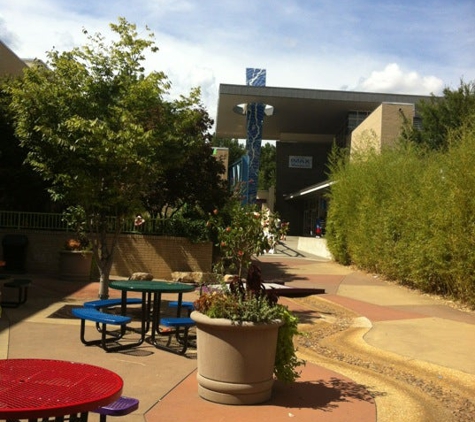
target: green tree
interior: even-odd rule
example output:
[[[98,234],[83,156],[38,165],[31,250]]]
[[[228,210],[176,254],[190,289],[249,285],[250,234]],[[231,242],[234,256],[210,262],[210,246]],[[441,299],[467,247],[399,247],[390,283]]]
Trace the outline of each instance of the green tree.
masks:
[[[14,136],[14,127],[8,112],[8,107],[11,99],[3,87],[7,87],[7,81],[0,81],[0,208],[5,210],[20,211],[51,211],[51,202],[48,193],[46,189],[47,185],[38,174],[33,171],[30,167],[23,164],[26,157],[26,152],[20,147],[18,139]]]
[[[153,218],[157,217],[164,218],[186,211],[187,215],[200,216],[204,219],[213,209],[222,207],[229,196],[228,186],[223,176],[225,169],[223,164],[212,155],[212,148],[209,143],[203,141],[203,143],[184,152],[186,156],[185,161],[178,166],[174,166],[167,169],[153,182],[144,199],[145,208]]]
[[[403,138],[410,140],[416,143],[424,145],[432,149],[444,149],[448,147],[449,132],[461,126],[473,113],[475,109],[475,81],[466,83],[462,80],[458,89],[453,90],[445,87],[442,98],[432,95],[430,99],[426,101],[421,101],[418,105],[419,114],[422,120],[422,128],[413,127],[412,122],[406,122],[403,133]]]
[[[88,41],[85,45],[66,52],[50,51],[47,67],[37,65],[26,70],[23,77],[11,86],[12,101],[11,108],[15,117],[16,133],[27,153],[27,161],[50,185],[51,198],[67,206],[81,206],[85,212],[85,224],[100,274],[99,298],[108,298],[108,283],[114,252],[124,219],[143,208],[142,199],[149,186],[172,164],[177,167],[183,160],[182,152],[196,143],[196,134],[206,127],[199,105],[199,90],[193,90],[190,95],[175,101],[164,101],[170,85],[165,73],[153,71],[146,75],[143,64],[146,51],[157,52],[152,32],[147,29],[147,38],[139,37],[135,26],[121,17],[117,24],[109,25],[115,36],[109,43],[100,33],[91,35],[84,31]]]
[[[275,186],[276,182],[276,146],[268,143],[262,145],[261,150],[258,185],[259,183],[259,189],[268,190],[271,186]]]
[[[246,150],[244,145],[240,144],[237,139],[225,138],[218,138],[214,136],[211,141],[212,146],[217,147],[223,147],[228,148],[229,152],[229,167],[233,164],[246,154]]]
[[[261,150],[259,174],[259,189],[268,189],[272,186],[275,186],[276,180],[276,146],[268,143],[262,145]],[[225,147],[229,149],[229,164],[230,166],[247,153],[245,146],[235,139],[223,138],[218,138],[214,137],[212,140],[212,145],[216,147]]]

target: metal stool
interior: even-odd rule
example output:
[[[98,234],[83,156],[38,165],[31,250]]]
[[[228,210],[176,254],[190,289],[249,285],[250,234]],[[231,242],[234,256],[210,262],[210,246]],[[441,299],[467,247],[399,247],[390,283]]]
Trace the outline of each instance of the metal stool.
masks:
[[[7,282],[2,285],[6,288],[18,289],[18,301],[2,301],[1,306],[8,308],[16,308],[25,303],[26,303],[28,294],[28,289],[31,284],[32,283],[30,279],[14,279],[11,281]],[[2,276],[2,280],[6,278]]]
[[[92,412],[100,414],[100,422],[106,422],[107,416],[118,417],[122,416],[127,415],[138,409],[139,405],[139,400],[137,399],[123,396],[114,402],[107,405],[100,407]]]

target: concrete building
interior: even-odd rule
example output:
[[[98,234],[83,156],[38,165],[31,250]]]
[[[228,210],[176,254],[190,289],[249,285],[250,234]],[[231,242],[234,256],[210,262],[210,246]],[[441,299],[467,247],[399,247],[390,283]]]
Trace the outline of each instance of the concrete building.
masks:
[[[9,76],[16,77],[21,75],[25,67],[30,66],[35,62],[35,60],[31,59],[22,59],[17,56],[11,49],[0,40],[0,76]],[[45,64],[40,61],[36,61],[38,63]]]
[[[0,40],[0,76],[19,76],[27,65],[27,64],[14,53]]]
[[[246,121],[241,110],[247,104],[260,103],[273,110],[272,115],[263,117],[262,140],[276,140],[277,164],[276,168],[275,209],[283,219],[290,222],[290,235],[305,236],[312,234],[317,218],[326,218],[327,204],[324,194],[329,185],[327,181],[328,159],[334,141],[338,146],[353,149],[372,147],[378,150],[389,145],[398,138],[404,118],[418,125],[417,102],[430,98],[426,96],[323,90],[318,90],[222,84],[220,88],[216,126],[217,137],[241,139],[246,138]]]

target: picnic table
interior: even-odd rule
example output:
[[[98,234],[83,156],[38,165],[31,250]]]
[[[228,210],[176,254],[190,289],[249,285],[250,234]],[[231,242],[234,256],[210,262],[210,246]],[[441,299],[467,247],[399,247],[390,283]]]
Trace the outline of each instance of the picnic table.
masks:
[[[128,292],[142,292],[142,298],[141,342],[144,341],[148,331],[150,331],[150,343],[161,349],[172,350],[162,345],[157,341],[157,335],[160,335],[160,325],[162,321],[161,314],[162,294],[171,293],[178,294],[177,318],[166,320],[175,328],[194,325],[189,318],[181,318],[180,315],[183,293],[195,291],[195,286],[192,284],[159,280],[144,281],[140,280],[115,280],[110,282],[110,288],[121,291],[121,315],[127,315],[127,296]],[[186,343],[185,346],[180,353],[186,352]]]
[[[40,359],[5,359],[0,361],[0,419],[9,420],[27,419],[32,422],[42,418],[55,417],[58,422],[68,420],[87,421],[89,412],[115,401],[122,395],[123,381],[121,377],[113,372],[104,368],[87,364],[68,361]]]

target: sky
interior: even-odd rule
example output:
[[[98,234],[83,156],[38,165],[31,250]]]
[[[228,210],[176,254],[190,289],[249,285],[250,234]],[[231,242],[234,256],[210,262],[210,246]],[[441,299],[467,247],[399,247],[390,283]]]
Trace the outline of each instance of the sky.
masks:
[[[386,0],[75,0],[0,0],[0,39],[21,58],[37,58],[46,61],[46,53],[54,48],[61,51],[85,44],[84,27],[90,33],[99,32],[110,39],[109,23],[117,23],[120,16],[137,25],[138,32],[145,37],[147,26],[154,33],[159,52],[147,58],[147,70],[164,71],[172,84],[171,95],[187,95],[192,87],[201,87],[202,102],[215,120],[220,83],[245,85],[246,67],[267,69],[267,86],[295,88],[440,95],[445,87],[456,89],[462,81],[475,81],[475,0]]]

